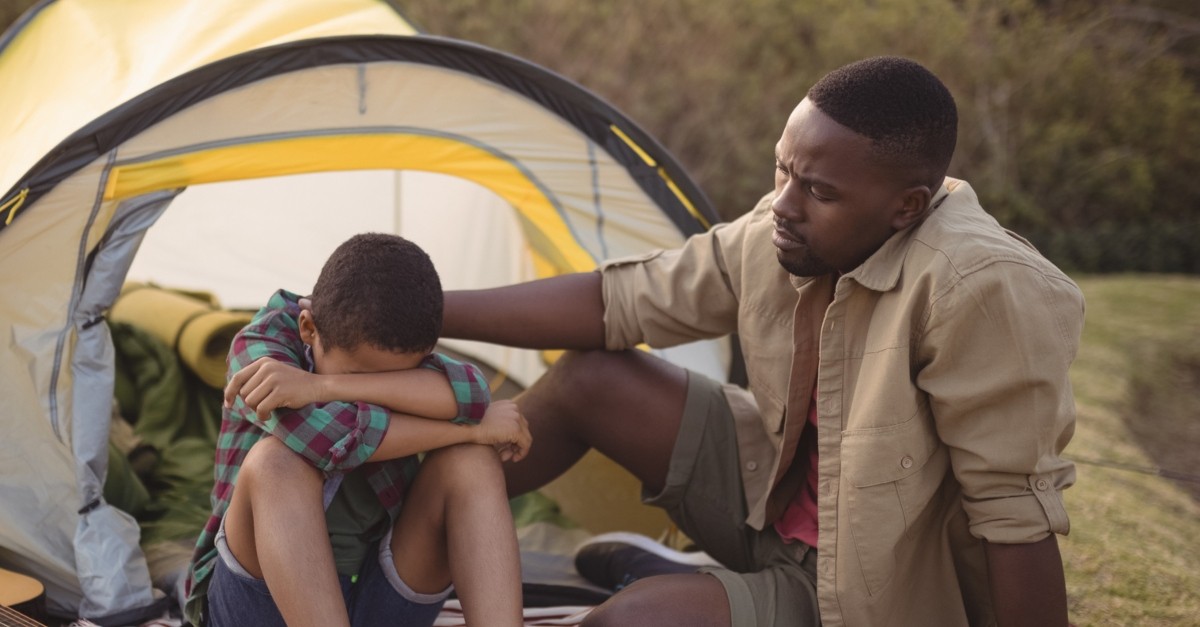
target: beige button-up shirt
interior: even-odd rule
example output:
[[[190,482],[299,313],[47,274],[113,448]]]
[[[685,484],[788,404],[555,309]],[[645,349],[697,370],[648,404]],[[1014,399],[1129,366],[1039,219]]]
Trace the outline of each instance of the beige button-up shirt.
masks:
[[[804,411],[785,412],[790,397],[802,409],[817,383],[819,486],[818,596],[824,625],[985,625],[993,622],[982,542],[1029,543],[1069,529],[1060,492],[1074,482],[1074,466],[1059,456],[1073,433],[1075,413],[1067,369],[1076,355],[1083,318],[1083,298],[1077,286],[1021,238],[1003,229],[983,209],[967,183],[947,178],[925,220],[893,236],[861,266],[839,277],[797,278],[786,273],[775,258],[769,195],[749,214],[690,239],[682,248],[611,262],[603,267],[607,347],[666,346],[738,332],[752,394],[731,387],[725,392],[734,411],[749,525],[760,530],[773,521],[793,494],[796,480],[783,481],[807,417]]]

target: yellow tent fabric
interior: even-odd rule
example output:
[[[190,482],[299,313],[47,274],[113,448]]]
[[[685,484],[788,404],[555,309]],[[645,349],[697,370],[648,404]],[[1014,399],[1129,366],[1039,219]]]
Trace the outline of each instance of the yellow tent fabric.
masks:
[[[5,95],[0,101],[0,136],[4,142],[6,158],[0,161],[0,190],[9,190],[38,159],[73,132],[109,110],[163,82],[211,62],[257,48],[317,37],[357,34],[413,35],[418,31],[386,3],[378,0],[212,0],[188,3],[153,0],[123,0],[104,3],[60,0],[50,3],[10,41],[0,58],[0,85],[5,85]]]

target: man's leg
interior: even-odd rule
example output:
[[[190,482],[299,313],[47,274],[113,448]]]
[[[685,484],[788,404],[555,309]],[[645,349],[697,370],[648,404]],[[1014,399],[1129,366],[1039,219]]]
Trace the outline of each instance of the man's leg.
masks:
[[[440,593],[453,581],[469,624],[503,627],[523,625],[520,568],[517,542],[506,494],[499,456],[492,447],[478,445],[458,445],[436,450],[427,454],[408,493],[392,535],[391,545],[396,571],[402,581],[415,592],[426,595]]]
[[[643,352],[634,350],[619,352],[566,352],[548,372],[517,398],[521,411],[528,420],[534,443],[529,456],[517,464],[505,464],[508,493],[514,496],[539,488],[565,472],[591,448],[595,448],[628,470],[641,481],[649,492],[657,492],[664,486],[686,399],[688,374],[681,368]]]
[[[510,494],[516,495],[539,487],[566,471],[590,448],[595,448],[635,475],[650,494],[664,489],[687,398],[688,376],[686,370],[641,351],[607,352],[567,352],[550,370],[516,400],[530,425],[534,444],[529,457],[517,464],[505,464]],[[722,584],[707,574],[679,574],[641,579],[596,609],[584,624],[591,626],[679,625],[728,627],[731,623],[729,607]]]
[[[786,546],[772,528],[759,532],[745,525],[746,513],[733,411],[724,387],[705,377],[685,371],[636,350],[628,353],[586,353],[569,355],[518,400],[534,431],[534,455],[541,446],[545,455],[523,470],[525,460],[509,468],[510,494],[535,488],[568,468],[591,444],[642,479],[648,503],[662,507],[699,546],[733,570],[721,569],[701,574],[662,575],[639,579],[596,609],[585,622],[586,627],[696,625],[725,627],[734,623],[753,626],[817,625],[815,590],[815,554],[803,552],[802,545]]]
[[[329,542],[322,502],[323,475],[275,437],[265,437],[249,451],[241,467],[231,503],[225,517],[225,533],[229,548],[238,562],[252,576],[266,581],[276,605],[288,625],[349,626],[348,617]]]

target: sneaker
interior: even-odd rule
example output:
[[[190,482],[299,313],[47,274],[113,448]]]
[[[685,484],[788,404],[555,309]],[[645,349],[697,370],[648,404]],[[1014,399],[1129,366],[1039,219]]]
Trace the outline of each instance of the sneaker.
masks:
[[[705,553],[676,551],[644,535],[626,532],[613,532],[596,536],[583,543],[576,552],[575,566],[580,575],[594,584],[615,592],[644,577],[669,574],[694,574],[700,566],[718,566],[718,562]]]

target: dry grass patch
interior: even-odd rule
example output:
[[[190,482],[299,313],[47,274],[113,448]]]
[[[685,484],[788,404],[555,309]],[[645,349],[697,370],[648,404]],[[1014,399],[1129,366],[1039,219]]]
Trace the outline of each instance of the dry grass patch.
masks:
[[[1196,452],[1200,439],[1200,278],[1156,276],[1083,277],[1079,282],[1087,298],[1087,319],[1080,353],[1072,372],[1079,413],[1077,432],[1066,453],[1078,460],[1095,460],[1200,475]],[[1200,506],[1196,483],[1079,462],[1077,485],[1066,493],[1072,521],[1072,533],[1062,541],[1072,618],[1077,625],[1200,625]]]

